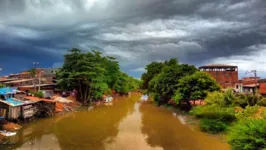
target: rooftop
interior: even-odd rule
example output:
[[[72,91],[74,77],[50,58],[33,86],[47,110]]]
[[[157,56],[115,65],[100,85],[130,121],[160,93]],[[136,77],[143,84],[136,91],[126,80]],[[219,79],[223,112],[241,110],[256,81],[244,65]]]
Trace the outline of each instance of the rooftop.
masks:
[[[205,65],[198,68],[217,68],[230,67],[237,67],[237,66],[225,64],[208,64],[210,65]]]
[[[23,98],[25,99],[37,102],[41,101],[54,103],[57,101],[50,99],[40,98],[31,96],[27,96]]]
[[[0,82],[5,82],[17,80],[17,78],[12,78],[14,79],[9,78],[11,79],[0,79]]]
[[[40,85],[40,87],[45,86],[57,85],[53,83],[54,84],[36,84],[35,86],[37,86],[35,87],[39,87]],[[31,85],[27,85],[23,86],[19,86],[21,87],[28,88],[34,87],[34,86],[35,85]]]
[[[258,82],[261,83],[265,83],[266,82],[266,78],[262,79],[259,79]]]
[[[22,74],[30,74],[30,72],[21,72],[23,73],[19,73]]]
[[[30,81],[35,80],[33,79],[19,79],[21,80],[16,80],[8,82],[5,83],[7,84],[14,83],[18,83]]]

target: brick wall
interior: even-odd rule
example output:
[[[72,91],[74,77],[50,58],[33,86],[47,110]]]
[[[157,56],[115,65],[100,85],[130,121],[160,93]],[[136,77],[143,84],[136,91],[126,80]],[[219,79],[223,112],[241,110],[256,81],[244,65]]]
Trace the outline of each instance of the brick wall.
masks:
[[[266,92],[266,82],[262,82],[261,84],[260,82],[259,89],[260,94],[264,94],[265,96]]]
[[[236,83],[238,82],[238,72],[236,71],[203,71],[209,73],[222,87],[223,88],[230,88],[228,87],[234,88]]]

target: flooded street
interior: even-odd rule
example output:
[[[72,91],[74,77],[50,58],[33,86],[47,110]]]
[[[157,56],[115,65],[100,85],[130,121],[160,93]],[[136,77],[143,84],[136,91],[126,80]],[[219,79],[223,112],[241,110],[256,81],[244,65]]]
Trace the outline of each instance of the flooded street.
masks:
[[[96,106],[92,109],[85,108],[77,112],[51,118],[38,120],[35,122],[25,125],[21,131],[15,136],[8,139],[2,139],[1,150],[13,149],[26,150],[36,150],[40,149],[51,150],[70,150],[74,149],[89,150],[149,150],[153,149],[157,150],[214,150],[225,150],[229,149],[229,145],[228,145],[217,138],[201,132],[192,129],[183,121],[181,116],[177,114],[173,115],[173,112],[164,108],[159,108],[147,102],[143,103],[139,102],[140,95],[133,95],[130,97],[120,97],[115,99],[112,105],[105,105],[103,104]]]

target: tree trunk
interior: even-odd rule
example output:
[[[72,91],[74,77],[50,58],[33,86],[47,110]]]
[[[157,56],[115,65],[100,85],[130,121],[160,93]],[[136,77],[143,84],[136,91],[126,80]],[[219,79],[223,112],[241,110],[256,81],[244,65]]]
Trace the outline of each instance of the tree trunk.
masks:
[[[187,104],[188,109],[189,111],[192,107],[192,106],[189,99],[186,99],[185,101]]]
[[[91,103],[91,92],[93,83],[92,81],[91,86],[89,92],[88,99],[89,97],[89,103]]]
[[[80,80],[79,82],[79,86],[78,93],[80,93],[79,96],[79,100],[82,100],[82,86]]]
[[[85,97],[84,95],[85,99],[85,103],[89,102],[88,101],[88,85],[86,85]]]

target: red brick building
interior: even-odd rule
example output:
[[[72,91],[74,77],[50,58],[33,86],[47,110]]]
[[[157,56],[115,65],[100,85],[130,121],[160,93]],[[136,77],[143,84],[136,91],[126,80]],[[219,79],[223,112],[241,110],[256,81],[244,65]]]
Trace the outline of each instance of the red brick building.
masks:
[[[257,82],[259,82],[259,93],[266,96],[266,79],[261,79]]]
[[[235,88],[235,85],[238,81],[238,68],[239,67],[230,65],[214,64],[210,64],[212,65],[208,65],[199,67],[200,71],[206,72],[210,74],[221,86],[223,89],[230,88]]]

